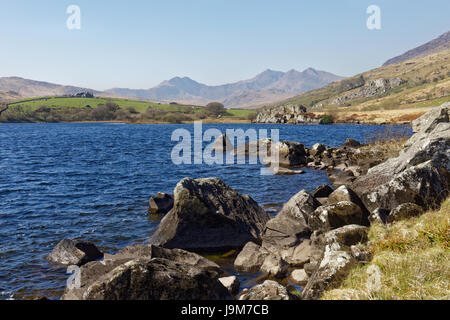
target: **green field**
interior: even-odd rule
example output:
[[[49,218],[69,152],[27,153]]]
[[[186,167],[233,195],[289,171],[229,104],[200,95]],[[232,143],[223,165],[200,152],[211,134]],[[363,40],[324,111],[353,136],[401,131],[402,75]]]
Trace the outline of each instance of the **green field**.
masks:
[[[186,110],[187,108],[201,110],[203,107],[193,106],[177,105],[165,104],[161,104],[150,102],[116,98],[105,98],[101,97],[89,98],[83,98],[69,97],[63,98],[49,97],[45,97],[40,100],[28,99],[11,103],[9,105],[19,106],[19,105],[33,110],[43,106],[50,107],[65,108],[83,108],[87,106],[94,108],[96,108],[100,105],[110,102],[118,104],[122,108],[133,108],[137,111],[141,112],[145,112],[150,106],[168,111],[175,111],[182,112]]]
[[[85,121],[124,121],[138,123],[175,123],[190,122],[198,120],[204,120],[210,122],[222,122],[247,121],[252,114],[253,118],[257,112],[251,110],[233,109],[223,109],[218,113],[211,112],[211,110],[202,106],[175,104],[175,103],[168,104],[117,98],[97,97],[92,98],[70,97],[54,97],[32,98],[14,102],[9,104],[9,109],[0,116],[0,122],[62,122]]]

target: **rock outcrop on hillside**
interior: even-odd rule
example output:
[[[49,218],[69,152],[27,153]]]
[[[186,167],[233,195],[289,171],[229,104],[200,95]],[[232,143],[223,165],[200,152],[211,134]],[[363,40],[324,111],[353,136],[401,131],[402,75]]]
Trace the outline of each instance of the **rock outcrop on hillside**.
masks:
[[[383,94],[390,90],[398,87],[404,84],[406,82],[400,78],[394,78],[388,79],[380,78],[368,82],[363,86],[359,88],[355,89],[336,98],[330,103],[333,105],[344,105],[348,102],[355,99],[372,97]]]
[[[267,108],[261,111],[257,114],[256,123],[272,123],[274,124],[279,123],[304,124],[317,124],[321,123],[321,119],[316,117],[312,114],[307,112],[307,108],[303,106],[293,105],[289,105],[285,106],[282,106]]]

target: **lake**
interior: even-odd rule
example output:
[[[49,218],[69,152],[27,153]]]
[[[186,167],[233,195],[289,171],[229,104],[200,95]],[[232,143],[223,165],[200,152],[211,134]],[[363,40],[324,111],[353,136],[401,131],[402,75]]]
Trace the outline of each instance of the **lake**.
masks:
[[[177,129],[186,129],[193,133],[193,125],[131,125],[109,124],[0,124],[0,299],[28,299],[40,296],[46,296],[51,299],[58,299],[64,290],[67,277],[66,270],[50,264],[44,258],[61,239],[68,238],[80,238],[93,242],[105,252],[114,253],[125,246],[147,242],[160,221],[147,214],[149,197],[159,192],[173,193],[174,186],[183,178],[218,177],[242,194],[249,194],[261,205],[282,204],[302,189],[313,191],[318,185],[330,183],[326,173],[308,169],[304,175],[284,176],[270,176],[260,175],[261,165],[235,164],[213,165],[173,165],[170,152],[177,143],[171,141],[172,132]],[[340,125],[321,126],[234,124],[205,124],[204,129],[216,128],[225,133],[225,129],[278,129],[282,140],[298,141],[309,147],[318,142],[334,147],[343,144],[348,137],[361,141],[381,130],[384,126]]]

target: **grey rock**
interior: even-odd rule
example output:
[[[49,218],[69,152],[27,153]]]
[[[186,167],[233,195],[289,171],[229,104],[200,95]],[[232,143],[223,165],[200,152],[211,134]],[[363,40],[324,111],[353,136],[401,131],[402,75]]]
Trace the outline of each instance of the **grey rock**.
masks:
[[[83,300],[185,300],[189,299],[196,300],[232,300],[233,298],[229,291],[219,281],[216,274],[212,272],[194,267],[188,264],[181,264],[170,260],[158,258],[149,259],[147,258],[139,258],[121,265],[93,283],[87,288],[82,297]]]
[[[326,149],[324,145],[322,144],[318,143],[314,145],[313,145],[309,151],[311,156],[320,156]]]
[[[347,225],[354,224],[358,224],[362,225],[365,220],[361,208],[357,205],[351,202],[345,201],[334,204],[320,207],[314,211],[313,215],[309,222],[309,227],[313,230],[323,231],[327,231],[341,227]]]
[[[296,269],[298,270],[294,270],[291,274],[290,277],[293,282],[301,286],[305,286],[307,283],[309,279],[309,275],[307,273],[304,269]]]
[[[270,217],[251,197],[239,194],[220,180],[216,178],[199,179],[195,180],[187,178],[178,183],[174,191],[174,208],[164,217],[152,238],[151,243],[168,248],[177,248],[195,251],[216,251],[241,248],[250,241],[259,241],[265,226]]]
[[[246,273],[250,273],[259,271],[269,253],[258,245],[252,242],[248,242],[244,247],[235,259],[234,266],[237,271]]]
[[[243,291],[241,295],[239,300],[248,301],[254,300],[258,301],[271,300],[291,300],[291,297],[288,292],[286,288],[277,282],[270,280],[266,280],[263,284],[255,286],[249,290]]]
[[[389,215],[389,211],[388,210],[384,210],[380,208],[376,208],[370,215],[369,218],[369,222],[372,224],[376,223],[385,224],[387,220],[387,216]]]
[[[105,260],[92,262],[81,267],[80,271],[81,277],[81,288],[67,288],[62,300],[111,300],[120,299],[124,300],[147,299],[155,300],[164,299],[189,299],[189,290],[197,290],[199,299],[208,298],[230,298],[221,288],[218,284],[218,278],[223,272],[218,265],[196,254],[177,249],[169,249],[148,245],[137,245],[120,250],[116,255],[105,255]],[[163,282],[164,277],[174,277],[167,282]],[[147,275],[151,271],[156,275]],[[203,287],[200,281],[206,281]],[[218,289],[216,293],[208,291]],[[178,278],[179,284],[175,283]],[[151,284],[148,282],[156,282]],[[198,286],[198,288],[191,287]]]
[[[331,187],[327,185],[323,185],[318,187],[313,191],[312,196],[315,198],[325,198],[329,197],[330,194],[332,194],[334,190]]]
[[[174,200],[172,195],[167,194],[163,193],[157,193],[155,196],[150,198],[149,203],[149,212],[153,214],[165,214],[169,212],[173,207]]]
[[[397,158],[390,159],[368,170],[367,174],[358,178],[353,182],[352,187],[360,196],[369,210],[380,208],[387,210],[391,210],[403,203],[414,203],[427,209],[438,207],[442,201],[446,199],[449,193],[450,185],[450,123],[448,122],[449,104],[447,103],[426,114],[413,124],[415,134],[406,142],[405,147]]]
[[[330,194],[328,198],[328,204],[335,204],[344,201],[351,202],[357,204],[361,209],[363,213],[363,220],[360,224],[364,225],[368,225],[369,223],[368,219],[369,213],[365,206],[363,202],[355,192],[350,188],[344,185],[345,186],[341,186]]]
[[[230,276],[228,277],[224,277],[219,279],[219,280],[226,289],[234,296],[235,296],[239,293],[240,287],[240,282],[236,276]]]
[[[316,200],[306,191],[302,190],[291,198],[283,207],[277,216],[266,224],[265,231],[262,238],[263,242],[263,247],[270,251],[275,251],[275,252],[281,248],[288,248],[297,246],[302,240],[310,235],[310,230],[308,227],[308,221],[310,216],[319,205],[321,204]]]
[[[405,219],[407,219],[413,217],[417,217],[423,214],[424,210],[419,206],[413,203],[405,203],[400,205],[391,211],[386,220],[388,222],[386,223],[391,223]]]
[[[226,134],[223,134],[214,141],[212,150],[213,149],[216,152],[226,153],[234,150],[234,146],[233,143]]]
[[[357,246],[353,245],[355,246],[351,246],[350,250],[352,255],[357,261],[365,263],[369,263],[370,262],[372,258],[372,254],[368,251],[367,250],[363,250]]]
[[[81,266],[91,261],[94,261],[103,257],[103,253],[92,243],[80,240],[64,239],[57,244],[50,254],[46,256],[47,260],[53,263],[64,265],[68,266],[71,265]]]
[[[281,257],[270,254],[271,255],[268,255],[264,261],[263,265],[261,267],[261,271],[267,274],[272,277],[279,278],[284,278],[286,275],[288,271],[288,265]]]
[[[318,299],[322,296],[323,292],[338,286],[345,277],[350,269],[358,262],[351,254],[351,246],[367,241],[367,236],[368,228],[356,225],[350,225],[328,232],[324,236],[325,245],[323,257],[308,282],[303,291],[302,298],[306,300],[311,300]]]

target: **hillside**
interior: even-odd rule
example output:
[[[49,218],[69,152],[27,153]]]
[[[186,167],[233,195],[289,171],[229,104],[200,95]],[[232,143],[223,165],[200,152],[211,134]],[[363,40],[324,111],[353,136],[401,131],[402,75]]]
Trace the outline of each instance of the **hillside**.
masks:
[[[254,115],[255,111],[238,109],[211,111],[206,107],[191,105],[185,105],[173,103],[169,104],[154,103],[150,102],[116,98],[97,97],[93,98],[56,96],[27,99],[10,103],[8,109],[0,114],[0,122],[73,122],[96,121],[119,121],[137,123],[172,123],[191,122],[197,120],[221,122],[231,122],[248,121],[249,116]],[[1,105],[0,110],[5,109]]]
[[[0,100],[4,101],[22,99],[37,97],[49,96],[70,95],[88,91],[100,96],[101,92],[94,90],[72,86],[67,86],[55,84],[47,82],[25,79],[17,77],[5,77],[0,79]],[[17,99],[8,99],[15,97]],[[10,93],[8,98],[7,93]],[[6,93],[1,93],[2,91]]]
[[[423,45],[408,51],[403,54],[393,58],[384,63],[384,66],[399,63],[411,59],[415,59],[450,49],[450,30],[442,35],[435,39]]]
[[[291,70],[285,73],[279,71],[267,70],[251,79],[223,85],[215,86],[209,86],[195,81],[187,77],[182,78],[178,77],[163,82],[159,85],[153,88],[145,90],[138,90],[123,88],[117,88],[108,90],[105,92],[124,97],[130,97],[149,100],[170,101],[180,101],[187,102],[189,101],[206,103],[212,101],[219,101],[231,108],[256,106],[262,103],[277,101],[281,99],[289,97],[299,92],[303,92],[321,87],[343,78],[330,73],[310,68],[302,72]]]
[[[378,68],[331,84],[322,88],[306,92],[271,106],[286,105],[305,105],[310,112],[323,113],[330,113],[340,120],[349,118],[353,116],[354,120],[367,122],[375,119],[378,113],[389,112],[394,112],[406,110],[408,112],[398,115],[407,121],[411,120],[406,116],[413,114],[416,118],[430,109],[423,110],[424,107],[436,106],[450,100],[450,50],[448,50],[424,57]],[[379,117],[376,122],[382,122],[389,121],[389,117]]]
[[[321,87],[343,78],[330,73],[310,68],[302,72],[292,70],[285,73],[271,70],[267,70],[251,79],[218,86],[209,86],[195,81],[187,77],[176,77],[153,88],[140,90],[124,88],[116,88],[104,91],[98,91],[87,88],[60,85],[47,82],[31,80],[15,77],[0,78],[0,102],[5,102],[36,97],[71,95],[82,92],[92,92],[95,96],[125,98],[140,100],[162,102],[175,102],[183,104],[191,104],[204,105],[213,101],[220,101],[230,108],[250,107],[291,97],[296,94]]]

